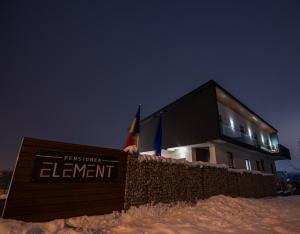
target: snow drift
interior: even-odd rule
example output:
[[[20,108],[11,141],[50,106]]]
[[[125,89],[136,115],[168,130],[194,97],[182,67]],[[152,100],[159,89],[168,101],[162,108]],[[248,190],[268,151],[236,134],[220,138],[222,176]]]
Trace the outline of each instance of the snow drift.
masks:
[[[42,233],[49,234],[53,233],[64,234],[93,233],[179,233],[183,234],[194,233],[212,233],[216,234],[221,233],[256,233],[263,234],[276,233],[280,234],[284,233],[293,234],[300,233],[300,196],[266,198],[256,199],[236,198],[226,197],[221,195],[198,201],[196,205],[192,206],[185,203],[179,203],[173,206],[165,204],[158,204],[154,206],[145,205],[138,207],[133,207],[125,213],[113,213],[108,215],[96,216],[85,216],[63,220],[56,220],[45,223],[27,223],[19,221],[0,219],[0,234],[33,234]]]

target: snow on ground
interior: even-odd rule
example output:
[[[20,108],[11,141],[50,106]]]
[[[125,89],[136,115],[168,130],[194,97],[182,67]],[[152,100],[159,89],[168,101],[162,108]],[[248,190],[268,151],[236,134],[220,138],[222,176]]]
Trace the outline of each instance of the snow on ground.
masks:
[[[260,234],[278,233],[279,234],[300,234],[300,196],[281,197],[256,199],[236,198],[226,197],[222,195],[199,201],[196,205],[191,205],[182,203],[172,206],[165,204],[160,204],[153,206],[144,205],[138,208],[133,207],[125,213],[120,213],[116,212],[108,215],[96,216],[85,216],[63,220],[56,220],[45,223],[27,223],[19,221],[0,219],[0,234],[48,234],[52,233],[63,234],[70,234],[87,233],[91,234],[102,233],[162,233],[171,234],[175,233],[186,234],[194,233],[231,234],[240,233],[247,234],[251,233]]]

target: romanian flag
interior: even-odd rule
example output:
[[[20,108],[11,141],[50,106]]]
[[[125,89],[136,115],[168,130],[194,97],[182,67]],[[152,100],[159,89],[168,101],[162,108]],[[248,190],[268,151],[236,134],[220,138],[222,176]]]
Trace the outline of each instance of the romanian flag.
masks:
[[[140,131],[140,106],[139,106],[136,114],[134,119],[133,120],[129,129],[128,130],[128,135],[125,143],[123,147],[123,150],[126,152],[131,152],[129,153],[137,152],[138,150],[138,143]]]

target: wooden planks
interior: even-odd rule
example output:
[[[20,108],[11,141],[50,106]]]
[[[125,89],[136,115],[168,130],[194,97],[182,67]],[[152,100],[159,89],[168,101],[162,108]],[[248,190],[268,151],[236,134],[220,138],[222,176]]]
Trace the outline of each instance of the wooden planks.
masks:
[[[124,206],[125,186],[127,154],[120,150],[57,142],[28,138],[24,138],[22,144],[17,161],[7,200],[3,210],[2,218],[8,218],[34,222],[46,221],[59,218],[65,218],[83,215],[90,215],[110,213],[115,210],[122,210]]]

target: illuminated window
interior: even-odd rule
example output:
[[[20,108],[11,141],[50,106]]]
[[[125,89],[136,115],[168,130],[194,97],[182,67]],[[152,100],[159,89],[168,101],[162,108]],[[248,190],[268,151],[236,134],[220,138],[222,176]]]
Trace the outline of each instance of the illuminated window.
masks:
[[[245,160],[246,168],[248,171],[251,171],[251,164],[250,160],[247,159]]]

